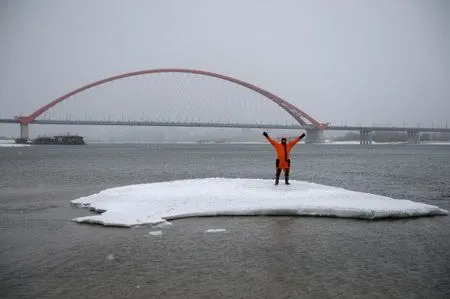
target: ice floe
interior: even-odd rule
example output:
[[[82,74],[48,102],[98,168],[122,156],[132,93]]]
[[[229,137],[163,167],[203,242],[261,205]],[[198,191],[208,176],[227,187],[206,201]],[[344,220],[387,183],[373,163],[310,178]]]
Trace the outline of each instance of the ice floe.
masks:
[[[449,212],[436,206],[423,203],[360,192],[351,191],[341,188],[300,181],[291,180],[291,185],[274,185],[272,180],[258,179],[204,178],[123,186],[104,190],[96,194],[72,200],[72,204],[102,213],[73,219],[78,222],[96,223],[108,226],[123,226],[128,227],[142,225],[167,225],[167,221],[180,218],[200,216],[239,215],[279,215],[322,216],[365,219],[414,217],[432,215],[447,215]]]

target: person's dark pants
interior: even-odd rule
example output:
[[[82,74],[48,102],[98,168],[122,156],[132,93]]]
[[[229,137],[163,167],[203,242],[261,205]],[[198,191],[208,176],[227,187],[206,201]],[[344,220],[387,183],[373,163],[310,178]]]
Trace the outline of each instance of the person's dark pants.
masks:
[[[279,165],[279,159],[276,159],[276,172],[275,181],[275,185],[278,185],[280,176],[283,169],[278,167]],[[284,168],[285,180],[285,184],[289,185],[289,174],[290,168],[287,168],[285,170]],[[288,159],[288,166],[290,167],[290,159]]]

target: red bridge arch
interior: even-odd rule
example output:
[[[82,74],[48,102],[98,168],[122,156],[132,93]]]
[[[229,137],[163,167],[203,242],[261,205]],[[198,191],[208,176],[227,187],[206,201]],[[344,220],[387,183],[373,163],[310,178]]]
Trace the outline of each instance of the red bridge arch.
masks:
[[[277,104],[288,113],[302,125],[309,125],[304,119],[308,120],[311,124],[313,126],[318,129],[324,129],[326,125],[317,121],[303,111],[292,104],[282,99],[274,94],[254,85],[235,78],[211,72],[193,69],[171,68],[166,68],[162,69],[154,69],[131,72],[118,75],[107,78],[88,84],[63,95],[37,110],[28,116],[15,117],[19,123],[24,125],[32,123],[35,119],[54,106],[72,96],[88,89],[116,80],[140,75],[162,73],[187,73],[212,77],[218,78],[224,80],[243,86],[260,94],[271,100]]]

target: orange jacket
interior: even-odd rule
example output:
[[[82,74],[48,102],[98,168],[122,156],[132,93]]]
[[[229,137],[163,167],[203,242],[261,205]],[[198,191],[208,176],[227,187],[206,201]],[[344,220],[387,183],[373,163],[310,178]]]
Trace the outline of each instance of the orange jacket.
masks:
[[[289,168],[290,165],[288,164],[289,154],[292,149],[301,139],[302,138],[298,137],[288,142],[286,142],[286,146],[285,146],[280,142],[278,142],[273,139],[269,136],[267,138],[268,140],[272,145],[275,149],[277,154],[277,158],[279,159],[279,164],[278,168],[285,169]]]

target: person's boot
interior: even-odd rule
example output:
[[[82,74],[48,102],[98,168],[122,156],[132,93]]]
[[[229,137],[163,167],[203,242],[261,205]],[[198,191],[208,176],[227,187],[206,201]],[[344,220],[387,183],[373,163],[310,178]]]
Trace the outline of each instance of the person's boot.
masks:
[[[286,185],[290,185],[289,180],[289,170],[286,170],[285,175],[285,183]]]
[[[281,169],[277,168],[276,172],[275,185],[278,185],[279,183],[279,178],[281,173]]]

